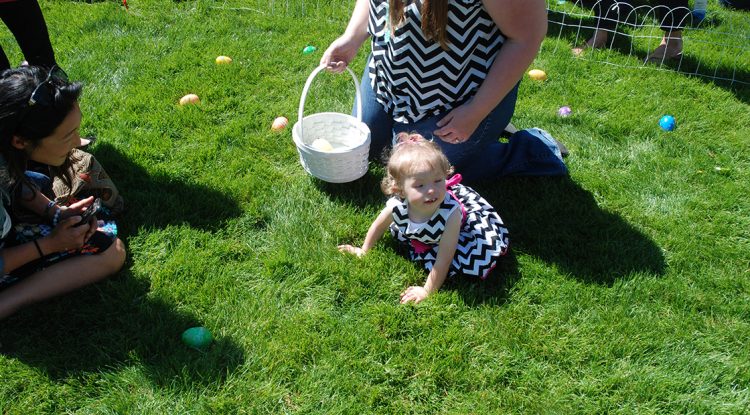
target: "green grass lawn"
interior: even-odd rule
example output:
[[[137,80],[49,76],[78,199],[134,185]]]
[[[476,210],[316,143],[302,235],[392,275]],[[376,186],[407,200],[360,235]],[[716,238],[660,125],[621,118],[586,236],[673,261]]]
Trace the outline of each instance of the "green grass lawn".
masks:
[[[750,88],[651,68],[625,68],[570,56],[575,33],[552,26],[534,66],[546,70],[547,82],[522,81],[515,126],[544,128],[570,148],[570,178],[509,178],[475,185],[498,210],[510,228],[512,252],[487,283],[457,279],[420,305],[398,305],[398,293],[409,284],[421,283],[426,275],[399,254],[389,237],[362,261],[336,252],[337,243],[360,242],[384,201],[378,185],[382,170],[376,166],[362,179],[349,185],[330,185],[312,179],[301,169],[290,131],[270,132],[271,120],[283,114],[294,124],[302,86],[328,44],[344,30],[353,1],[207,1],[130,0],[127,13],[118,1],[82,2],[57,0],[42,2],[59,62],[72,78],[85,82],[83,132],[100,138],[93,150],[125,195],[129,211],[118,221],[130,258],[117,277],[71,295],[32,307],[0,323],[0,413],[152,414],[255,413],[551,413],[689,413],[742,414],[750,408]],[[320,74],[313,85],[305,112],[350,111],[353,89],[349,77]],[[202,353],[182,345],[180,335],[187,327],[207,326],[217,340]],[[731,30],[740,39],[750,39],[750,14],[735,12],[746,24],[724,28],[729,12],[710,1],[716,31]],[[711,68],[718,52],[702,43],[689,50],[690,31],[686,32],[686,56]],[[10,34],[1,27],[0,41],[13,63],[23,60]],[[750,83],[750,55],[740,55],[735,66],[736,77]],[[636,67],[642,50],[632,55],[614,50],[607,59]],[[663,113],[676,116],[677,130],[664,133],[656,123]],[[177,100],[188,92],[200,95],[201,105],[180,107]],[[573,116],[561,119],[555,114],[560,105],[572,106]],[[365,49],[351,66],[359,73],[364,67]],[[232,65],[213,64],[219,54],[233,57]],[[300,53],[309,44],[319,47],[311,56]]]

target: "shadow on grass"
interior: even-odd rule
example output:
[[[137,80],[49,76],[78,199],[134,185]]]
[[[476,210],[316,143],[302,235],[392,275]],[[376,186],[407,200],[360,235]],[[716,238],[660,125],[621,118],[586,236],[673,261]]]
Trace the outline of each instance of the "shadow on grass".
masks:
[[[733,66],[724,64],[714,65],[707,65],[696,58],[694,53],[689,52],[690,44],[688,37],[685,42],[685,54],[679,59],[647,64],[654,69],[661,69],[672,70],[681,75],[695,77],[706,83],[710,83],[733,93],[737,99],[744,103],[750,103],[750,85],[742,84],[730,81],[733,80],[748,82],[750,78],[750,73]],[[577,37],[578,45],[571,44],[571,48],[584,43],[593,33],[593,29],[586,28],[597,26],[594,18],[582,18],[572,17],[561,12],[549,11],[548,36],[574,41]],[[611,33],[607,43],[607,47],[624,55],[632,55],[642,62],[651,51],[640,48],[632,49],[633,36],[625,33],[616,32]],[[722,22],[717,15],[701,23],[701,29],[718,26]],[[722,44],[715,44],[714,47],[720,48]],[[627,26],[628,22],[621,25]],[[590,49],[585,53],[591,53]]]
[[[478,184],[473,187],[496,208],[509,228],[512,250],[534,256],[555,265],[572,276],[586,282],[608,284],[634,273],[665,274],[666,266],[662,251],[656,243],[616,214],[603,210],[598,206],[591,193],[582,188],[568,177],[530,177],[526,178],[512,178]]]
[[[371,162],[367,173],[361,178],[349,183],[343,183],[339,184],[326,182],[316,178],[312,178],[317,189],[323,193],[327,194],[332,201],[349,204],[354,206],[361,207],[384,204],[386,198],[381,189],[380,185],[384,172],[383,167],[379,164],[375,162]]]
[[[602,210],[597,204],[592,195],[568,177],[520,177],[470,184],[497,209],[510,231],[511,251],[485,281],[479,282],[474,279],[459,278],[449,283],[455,286],[468,303],[482,303],[491,298],[504,301],[513,285],[520,277],[517,260],[514,254],[521,252],[532,255],[557,266],[563,271],[584,282],[608,284],[634,273],[665,274],[666,266],[662,251],[656,243],[616,214]],[[379,189],[379,178],[370,172],[363,178],[349,184],[331,184],[316,180],[316,185],[334,201],[356,204],[362,206],[381,205],[384,199]]]
[[[243,361],[243,350],[229,339],[218,338],[205,353],[191,349],[181,343],[181,334],[186,328],[203,325],[192,316],[177,312],[174,305],[148,298],[149,282],[135,279],[126,266],[117,277],[54,300],[33,306],[2,322],[2,353],[38,367],[53,378],[65,378],[72,375],[110,370],[117,371],[129,366],[146,371],[145,375],[158,384],[185,386],[220,382]],[[169,225],[186,224],[192,227],[215,230],[227,219],[241,215],[241,209],[231,197],[208,187],[185,182],[174,177],[149,175],[143,168],[106,143],[98,143],[93,153],[112,177],[126,201],[126,213],[117,220],[121,236],[135,233],[141,227],[164,227]]]
[[[446,288],[451,289],[455,289],[461,296],[466,304],[470,306],[476,306],[491,301],[498,306],[503,304],[509,299],[509,293],[513,286],[521,277],[515,252],[511,249],[506,255],[501,258],[496,267],[483,281],[476,278],[460,277],[448,280],[446,284]]]
[[[149,282],[135,278],[129,271],[124,271],[116,278],[22,311],[2,322],[2,354],[39,369],[52,379],[61,380],[71,377],[85,377],[88,373],[117,372],[131,368],[157,385],[190,389],[196,385],[202,386],[222,383],[227,376],[245,360],[242,348],[230,339],[219,337],[204,351],[193,350],[181,343],[181,334],[186,328],[204,325],[190,315],[176,312],[173,305],[148,298]]]
[[[92,152],[112,177],[120,192],[125,197],[126,211],[117,222],[122,235],[126,236],[135,233],[139,227],[163,228],[169,225],[187,224],[192,227],[212,231],[218,230],[227,219],[242,216],[242,211],[236,201],[229,195],[203,185],[190,183],[170,175],[152,175],[115,148],[105,143],[98,143]]]

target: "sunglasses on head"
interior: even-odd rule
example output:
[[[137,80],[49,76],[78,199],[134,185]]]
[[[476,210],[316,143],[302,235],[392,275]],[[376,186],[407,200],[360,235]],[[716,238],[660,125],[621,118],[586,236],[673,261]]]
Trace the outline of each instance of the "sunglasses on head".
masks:
[[[54,65],[49,71],[46,79],[37,86],[33,91],[29,99],[28,104],[29,107],[36,105],[49,106],[53,105],[54,93],[56,89],[68,83],[68,76],[61,68],[56,65]]]

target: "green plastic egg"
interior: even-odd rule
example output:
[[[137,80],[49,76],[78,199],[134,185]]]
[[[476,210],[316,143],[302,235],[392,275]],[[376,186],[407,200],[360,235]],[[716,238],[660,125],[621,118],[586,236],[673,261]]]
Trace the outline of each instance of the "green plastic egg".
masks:
[[[316,47],[315,47],[311,45],[307,45],[303,50],[303,54],[310,54],[316,51]]]
[[[198,349],[203,349],[209,346],[213,342],[213,337],[210,331],[204,327],[193,327],[184,331],[182,335],[182,340],[187,346]]]

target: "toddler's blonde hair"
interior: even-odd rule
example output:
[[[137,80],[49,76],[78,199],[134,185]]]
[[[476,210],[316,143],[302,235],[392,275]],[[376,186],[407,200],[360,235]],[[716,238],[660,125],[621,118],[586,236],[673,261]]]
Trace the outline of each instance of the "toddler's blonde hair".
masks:
[[[440,172],[447,177],[453,172],[453,168],[445,155],[437,144],[427,140],[421,135],[414,133],[400,133],[396,136],[398,143],[394,145],[389,157],[386,168],[387,172],[381,183],[381,189],[387,195],[398,195],[402,194],[404,179],[418,172],[426,170]]]

